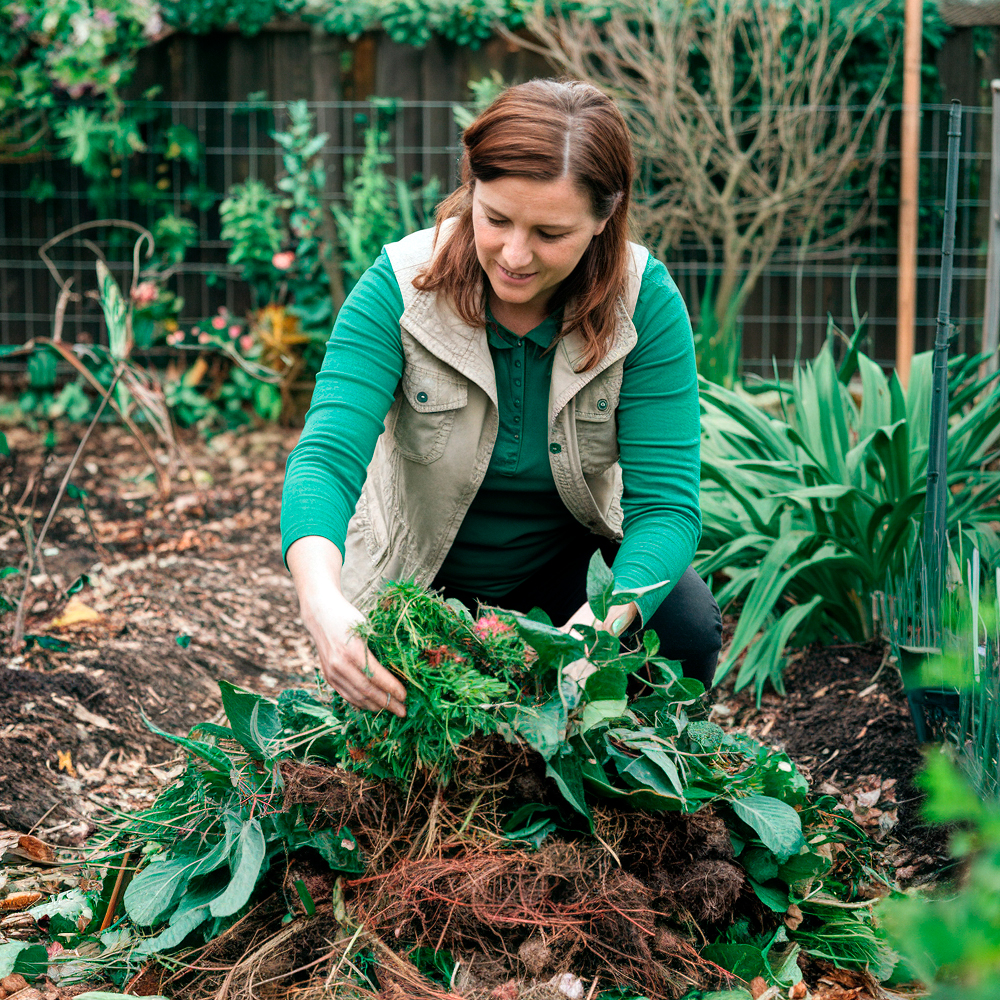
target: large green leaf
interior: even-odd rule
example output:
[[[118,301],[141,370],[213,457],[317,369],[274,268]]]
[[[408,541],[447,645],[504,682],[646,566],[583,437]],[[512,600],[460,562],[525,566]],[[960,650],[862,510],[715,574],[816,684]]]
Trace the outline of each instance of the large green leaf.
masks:
[[[235,853],[231,866],[231,881],[223,893],[212,900],[208,907],[213,917],[226,917],[235,914],[248,902],[260,876],[265,856],[266,845],[260,821],[253,817],[244,823],[237,838]]]
[[[763,795],[753,795],[741,798],[729,798],[734,813],[752,828],[781,864],[797,853],[805,846],[799,814],[790,806],[776,798]]]
[[[140,926],[152,926],[159,922],[172,908],[186,886],[197,861],[188,856],[170,856],[156,858],[133,878],[124,894],[125,909],[134,923]]]

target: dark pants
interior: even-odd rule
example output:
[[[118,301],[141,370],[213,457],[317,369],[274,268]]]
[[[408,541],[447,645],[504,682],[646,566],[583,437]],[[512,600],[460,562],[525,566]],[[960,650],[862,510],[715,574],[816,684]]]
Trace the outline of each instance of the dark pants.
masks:
[[[719,607],[707,586],[690,566],[643,627],[655,632],[661,642],[660,655],[680,662],[685,675],[700,680],[707,688],[711,686],[722,642],[722,625]],[[562,550],[527,580],[504,597],[483,602],[524,614],[534,607],[539,607],[547,613],[555,625],[560,626],[586,602],[586,579],[588,564],[594,552],[599,548],[610,566],[618,550],[618,543],[587,533]],[[474,611],[479,598],[474,594],[452,588],[436,580],[433,586],[443,589],[445,598],[457,598]]]

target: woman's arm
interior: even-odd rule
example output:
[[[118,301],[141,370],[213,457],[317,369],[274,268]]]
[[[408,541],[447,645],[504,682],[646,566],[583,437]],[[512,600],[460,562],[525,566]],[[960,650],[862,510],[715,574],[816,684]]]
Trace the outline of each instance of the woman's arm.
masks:
[[[340,588],[341,552],[329,539],[319,536],[302,536],[288,548],[286,559],[298,594],[303,621],[315,643],[324,676],[329,684],[354,706],[377,711],[388,709],[401,718],[405,716],[406,691],[403,685],[376,660],[355,630],[365,616],[344,598]]]
[[[325,678],[349,702],[359,707],[405,714],[405,688],[380,665],[352,631],[365,617],[341,594],[340,577],[348,522],[354,511],[376,443],[402,373],[403,359],[399,322],[403,309],[402,296],[387,257],[384,252],[353,289],[337,318],[300,440],[288,458],[282,499],[281,520],[283,553],[296,586],[304,623],[315,641]]]
[[[625,362],[617,419],[623,484],[624,539],[612,566],[618,590],[636,590],[666,580],[675,585],[692,561],[701,534],[700,491],[700,410],[692,330],[683,300],[663,264],[651,257],[646,267],[633,320],[639,340]],[[641,619],[646,622],[670,590],[665,587],[640,597],[636,603]]]

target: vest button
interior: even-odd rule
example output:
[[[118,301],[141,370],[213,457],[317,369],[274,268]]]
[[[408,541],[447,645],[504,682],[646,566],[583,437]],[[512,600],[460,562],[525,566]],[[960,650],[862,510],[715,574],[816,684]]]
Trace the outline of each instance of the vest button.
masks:
[[[426,392],[421,391],[417,393],[416,398],[419,403],[426,403],[428,400],[428,396]]]
[[[550,453],[557,454],[561,452],[561,445],[557,442],[552,442],[549,447]]]
[[[597,404],[597,408],[602,411],[607,410],[608,406],[608,401],[602,398],[598,400]]]

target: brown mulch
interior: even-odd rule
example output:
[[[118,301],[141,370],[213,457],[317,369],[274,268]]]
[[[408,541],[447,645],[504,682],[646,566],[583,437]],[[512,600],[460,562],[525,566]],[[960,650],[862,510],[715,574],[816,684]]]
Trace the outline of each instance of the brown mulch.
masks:
[[[157,788],[180,772],[174,745],[148,731],[140,713],[166,732],[185,733],[194,723],[215,717],[221,708],[217,683],[221,679],[265,693],[311,680],[317,664],[298,614],[293,585],[281,562],[278,521],[284,462],[298,432],[270,429],[217,436],[207,444],[190,435],[186,441],[200,480],[194,485],[183,468],[169,497],[160,497],[146,459],[130,436],[113,425],[97,429],[72,480],[87,493],[82,502],[65,498],[46,538],[44,566],[34,579],[25,633],[62,639],[70,648],[62,652],[34,647],[0,662],[0,826],[35,832],[54,843],[79,844],[94,831],[95,797],[124,810],[147,804]],[[5,430],[15,463],[2,488],[17,513],[26,515],[36,481],[35,528],[39,528],[78,441],[79,428],[58,428],[59,444],[51,461],[41,469],[40,434],[19,428]],[[70,603],[66,591],[84,573],[87,581],[74,598],[99,615],[98,620],[60,627],[53,625]],[[17,565],[24,551],[20,537],[8,518],[0,522],[0,566]],[[11,612],[0,620],[0,649],[14,624]],[[19,595],[19,576],[4,581],[8,600]]]

